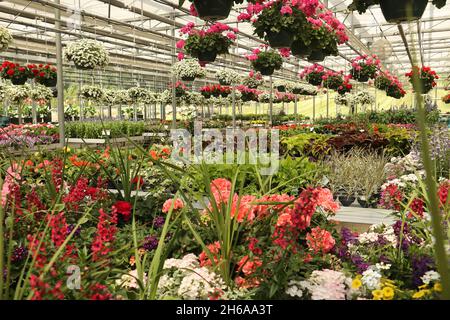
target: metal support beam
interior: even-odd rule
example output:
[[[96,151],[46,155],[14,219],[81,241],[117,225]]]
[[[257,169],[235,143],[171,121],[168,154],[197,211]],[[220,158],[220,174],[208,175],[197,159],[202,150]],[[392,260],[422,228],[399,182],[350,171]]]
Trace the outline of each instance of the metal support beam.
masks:
[[[57,102],[58,117],[60,140],[60,144],[63,148],[65,144],[65,128],[64,105],[64,83],[62,46],[61,35],[60,31],[55,33],[56,39],[55,38],[56,46],[57,72],[57,89],[58,93]],[[60,30],[61,27],[60,22],[60,10],[55,8],[55,29]],[[60,4],[60,0],[55,0],[55,4]]]

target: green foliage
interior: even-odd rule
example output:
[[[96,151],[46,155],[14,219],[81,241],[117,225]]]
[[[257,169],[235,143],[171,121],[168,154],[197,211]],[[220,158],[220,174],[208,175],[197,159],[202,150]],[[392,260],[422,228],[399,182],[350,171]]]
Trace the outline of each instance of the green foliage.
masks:
[[[257,71],[261,71],[269,69],[279,70],[282,66],[283,62],[281,55],[277,52],[272,50],[273,51],[261,52],[258,54],[258,58],[252,62],[253,69]]]
[[[331,136],[314,133],[303,133],[292,137],[284,138],[281,142],[281,144],[286,153],[292,156],[312,156],[316,158],[322,157],[326,155],[331,151],[331,147],[327,143]]]
[[[219,33],[209,33],[203,36],[196,34],[191,34],[187,39],[185,45],[185,49],[187,53],[196,58],[203,52],[215,52],[218,54],[227,54],[232,42],[229,38]]]

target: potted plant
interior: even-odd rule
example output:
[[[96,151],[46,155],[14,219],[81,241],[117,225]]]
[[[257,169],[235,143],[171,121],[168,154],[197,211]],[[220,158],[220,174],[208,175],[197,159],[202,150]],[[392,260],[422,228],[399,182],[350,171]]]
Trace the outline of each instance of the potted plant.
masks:
[[[104,47],[101,43],[95,40],[89,39],[82,39],[68,44],[64,53],[65,58],[69,61],[73,62],[77,69],[85,70],[89,70],[97,68],[102,68],[108,65],[110,60],[108,51]]]
[[[13,38],[9,30],[6,28],[2,26],[0,26],[0,52],[2,52],[8,49],[9,45],[13,42]]]
[[[234,3],[241,4],[244,0],[188,0],[192,2],[190,10],[191,14],[205,20],[209,21],[213,21],[225,19],[229,16],[231,9]],[[179,0],[179,5],[181,8],[186,0]]]
[[[432,90],[437,84],[436,84],[435,80],[439,79],[435,71],[431,70],[431,68],[423,66],[422,68],[414,67],[410,72],[405,75],[410,78],[410,83],[412,84],[415,91],[419,91],[423,94],[425,94]],[[414,77],[419,77],[420,81],[420,86],[418,87],[414,81]]]
[[[255,89],[249,88],[243,85],[241,85],[237,87],[237,90],[242,94],[241,99],[241,100],[245,102],[254,101],[258,101],[258,96],[259,92]]]
[[[33,74],[30,69],[26,66],[21,66],[20,64],[7,61],[4,61],[0,69],[1,78],[10,80],[14,85],[21,85],[25,84],[28,79],[33,77]]]
[[[350,93],[353,87],[351,83],[350,85],[349,79],[348,77],[344,77],[344,81],[342,85],[337,88],[337,92],[341,95],[344,95],[346,93]]]
[[[235,32],[237,32],[237,29],[231,29],[228,25],[218,22],[205,29],[199,30],[195,29],[195,25],[193,23],[189,23],[184,27],[180,29],[180,33],[187,36],[187,40],[181,40],[177,42],[177,48],[185,50],[190,56],[198,59],[201,64],[205,64],[210,62],[214,62],[218,54],[227,54],[231,45],[236,38]]]
[[[88,100],[92,101],[96,101],[97,102],[102,100],[104,92],[103,89],[97,86],[83,86],[81,89],[80,93],[82,97]]]
[[[127,91],[130,101],[134,103],[138,103],[146,101],[149,97],[149,90],[145,88],[141,87],[133,87],[127,90]]]
[[[176,85],[170,84],[169,87],[170,89],[174,89],[172,88],[175,87],[175,94],[177,98],[181,98],[182,97],[186,94],[187,88],[182,81],[178,81],[174,84]]]
[[[400,22],[417,20],[421,18],[428,4],[428,0],[398,0],[394,1],[388,0],[353,0],[352,4],[350,4],[349,9],[353,11],[357,11],[360,13],[364,13],[370,6],[379,4],[386,21],[393,23],[400,23]],[[433,0],[432,3],[439,9],[446,5],[446,0]]]
[[[280,70],[282,66],[283,62],[281,55],[277,52],[273,50],[265,51],[261,51],[258,49],[254,49],[252,55],[247,56],[247,59],[251,61],[253,69],[260,72],[262,75],[269,76],[273,74],[275,70]]]
[[[344,82],[342,75],[342,73],[338,73],[331,71],[327,71],[323,76],[323,87],[337,91],[339,88],[343,86]]]
[[[218,84],[215,85],[205,86],[200,89],[200,91],[205,98],[208,98],[212,96],[215,97],[219,97],[221,96],[225,98],[226,97],[230,94],[231,94],[231,89],[230,87],[222,86]]]
[[[47,87],[55,87],[57,83],[57,69],[53,66],[49,64],[44,65],[42,64],[37,65],[31,64],[27,66],[33,73],[35,78],[34,78],[36,83],[41,84]]]
[[[264,80],[262,75],[260,72],[256,72],[256,74],[253,70],[251,71],[250,71],[248,76],[247,77],[243,79],[243,85],[248,87],[252,89],[257,89],[259,86],[264,84]]]
[[[381,62],[375,54],[371,57],[365,55],[363,56],[359,56],[351,61],[352,68],[350,73],[354,79],[360,82],[366,82],[370,79],[374,79],[378,70],[381,68]]]
[[[392,81],[388,75],[383,73],[380,73],[376,78],[374,84],[377,89],[385,91]]]
[[[277,91],[282,92],[286,92],[288,84],[287,81],[283,80],[275,80],[273,84]]]
[[[44,104],[50,101],[53,97],[53,91],[47,87],[39,84],[30,89],[29,92],[29,97],[35,101],[39,104]]]
[[[202,78],[206,76],[206,70],[200,66],[197,59],[184,59],[175,63],[172,67],[172,73],[178,78],[184,81],[193,81],[197,78]]]
[[[239,73],[233,70],[223,69],[220,70],[216,72],[216,77],[221,85],[229,86],[240,82],[241,77]]]
[[[306,81],[312,85],[317,86],[321,85],[322,84],[324,73],[325,75],[324,69],[322,66],[315,64],[314,65],[307,67],[305,67],[301,73],[299,75],[301,79],[305,79]]]
[[[292,4],[292,3],[280,0],[275,0],[277,1],[268,2],[259,7],[249,4],[252,9],[251,11],[256,15],[255,19],[251,19],[254,29],[254,33],[262,39],[267,40],[272,48],[289,48],[292,44],[294,40],[294,36],[298,31],[302,29],[303,25],[307,23],[305,15],[297,6]],[[263,9],[262,10],[258,12],[259,9]]]
[[[401,87],[401,84],[393,82],[387,87],[386,92],[387,96],[392,97],[396,99],[400,99],[404,97],[406,95],[406,91]]]
[[[296,37],[291,46],[291,54],[299,58],[303,58],[308,57],[312,55],[312,48],[306,44],[305,39],[304,41],[303,37],[299,36],[300,37]],[[319,61],[317,62],[319,62],[323,60],[323,59]]]

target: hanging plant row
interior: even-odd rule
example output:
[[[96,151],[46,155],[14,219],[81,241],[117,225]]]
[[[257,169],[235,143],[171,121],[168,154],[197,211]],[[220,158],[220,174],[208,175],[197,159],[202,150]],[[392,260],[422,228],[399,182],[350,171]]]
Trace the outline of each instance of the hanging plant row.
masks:
[[[360,56],[356,58],[351,61],[351,66],[352,68],[350,72],[352,78],[360,82],[366,82],[370,79],[375,79],[377,71],[381,69],[381,62],[376,55],[369,56],[365,55],[364,56]]]
[[[218,54],[227,54],[231,45],[236,38],[236,32],[239,31],[235,28],[231,28],[225,24],[218,22],[201,30],[195,29],[195,23],[188,23],[187,25],[180,29],[180,34],[187,38],[185,39],[179,40],[176,45],[178,49],[182,49],[193,58],[197,58],[202,66],[208,63],[214,62]],[[179,60],[183,60],[185,56],[181,51],[178,55]]]
[[[74,63],[77,69],[85,70],[89,70],[97,68],[102,68],[108,65],[110,60],[108,51],[104,47],[101,43],[95,40],[89,39],[82,39],[68,44],[64,53],[65,59]]]

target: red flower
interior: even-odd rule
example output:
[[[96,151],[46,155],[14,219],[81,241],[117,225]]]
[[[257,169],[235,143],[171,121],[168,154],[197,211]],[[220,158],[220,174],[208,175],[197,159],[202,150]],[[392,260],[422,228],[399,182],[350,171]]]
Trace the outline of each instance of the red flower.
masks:
[[[8,75],[10,76],[14,75],[15,71],[14,69],[9,69],[7,72]]]
[[[45,77],[45,72],[40,72],[39,75],[41,77]]]
[[[123,217],[125,221],[128,221],[129,220],[131,216],[132,206],[129,202],[125,201],[118,201],[113,205],[113,209],[115,209],[117,213],[121,214]]]

